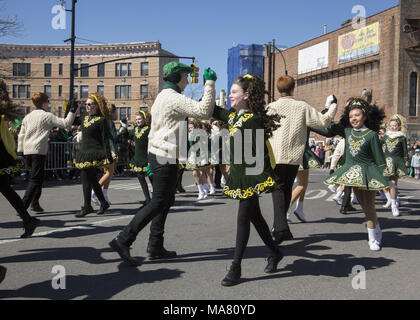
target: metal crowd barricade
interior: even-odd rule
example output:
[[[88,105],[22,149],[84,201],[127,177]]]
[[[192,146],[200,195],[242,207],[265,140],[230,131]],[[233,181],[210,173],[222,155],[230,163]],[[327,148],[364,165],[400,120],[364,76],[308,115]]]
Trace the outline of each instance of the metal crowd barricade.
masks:
[[[60,170],[66,170],[70,168],[74,168],[73,160],[79,147],[79,143],[75,142],[50,142],[49,147],[45,169],[45,170],[49,171]]]

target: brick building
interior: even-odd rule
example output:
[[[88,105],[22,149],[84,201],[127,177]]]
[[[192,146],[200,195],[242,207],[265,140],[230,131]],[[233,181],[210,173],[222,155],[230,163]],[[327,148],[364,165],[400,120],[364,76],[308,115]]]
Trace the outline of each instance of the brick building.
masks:
[[[304,100],[321,110],[324,105],[326,97],[332,93],[336,95],[341,105],[351,96],[359,96],[364,88],[372,90],[374,102],[385,109],[387,117],[398,112],[407,118],[409,139],[420,139],[420,0],[400,0],[399,5],[374,15],[367,18],[364,26],[360,25],[360,21],[356,21],[356,26],[351,19],[344,23],[341,28],[283,51],[283,57],[280,53],[275,54],[274,71],[271,75],[271,81],[275,99],[280,97],[272,81],[285,73],[284,58],[288,74],[295,78],[297,82],[295,93],[296,98]],[[269,84],[269,59],[265,58],[265,81]],[[340,111],[335,120],[341,115]]]
[[[86,99],[89,93],[100,92],[112,103],[117,106],[120,119],[124,117],[131,119],[135,118],[135,113],[140,109],[148,109],[153,103],[154,99],[163,86],[162,68],[167,62],[180,60],[174,55],[162,49],[160,42],[141,42],[135,43],[96,45],[75,45],[75,68],[101,63],[97,66],[75,70],[75,97],[80,100]],[[32,45],[0,44],[0,71],[8,86],[10,97],[25,108],[26,113],[30,112],[32,108],[31,96],[36,92],[46,92],[50,97],[51,111],[60,116],[64,115],[63,105],[69,98],[70,66],[70,46],[64,45]],[[155,58],[136,58],[103,64],[102,63],[110,60],[140,56],[152,56],[167,56]]]

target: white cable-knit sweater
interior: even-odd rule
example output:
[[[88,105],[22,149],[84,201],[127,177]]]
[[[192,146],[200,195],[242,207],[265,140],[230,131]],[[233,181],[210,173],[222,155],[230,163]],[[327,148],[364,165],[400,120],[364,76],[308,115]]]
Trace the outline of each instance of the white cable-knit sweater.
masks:
[[[41,109],[37,109],[28,114],[23,120],[20,132],[18,138],[18,152],[23,152],[24,155],[46,155],[48,151],[48,139],[50,130],[56,127],[61,128],[70,128],[75,119],[75,113],[70,112],[65,119],[56,116],[49,112],[47,112]]]
[[[171,159],[177,159],[179,156],[178,151],[179,131],[182,121],[189,117],[206,120],[211,118],[214,109],[215,101],[215,81],[206,81],[204,90],[204,94],[200,102],[191,99],[179,93],[172,89],[164,89],[158,95],[151,109],[152,121],[151,126],[151,130],[149,134],[149,140],[148,151],[160,157]]]
[[[332,104],[326,114],[322,114],[305,102],[296,100],[292,96],[280,98],[276,101],[267,106],[267,111],[268,115],[277,114],[284,117],[280,122],[281,127],[275,131],[270,141],[277,164],[300,165],[302,162],[305,146],[307,142],[307,131],[308,127],[316,129],[326,129],[334,118],[337,111],[337,104]]]

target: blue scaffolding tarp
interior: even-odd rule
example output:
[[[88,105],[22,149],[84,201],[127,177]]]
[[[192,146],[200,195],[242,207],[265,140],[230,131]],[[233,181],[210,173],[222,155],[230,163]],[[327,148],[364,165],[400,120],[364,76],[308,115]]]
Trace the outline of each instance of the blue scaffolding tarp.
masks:
[[[228,85],[227,92],[229,96],[231,86],[236,79],[241,76],[248,74],[264,77],[264,46],[255,44],[249,45],[242,45],[240,44],[228,50]],[[228,107],[230,110],[231,107],[229,99],[228,100]]]

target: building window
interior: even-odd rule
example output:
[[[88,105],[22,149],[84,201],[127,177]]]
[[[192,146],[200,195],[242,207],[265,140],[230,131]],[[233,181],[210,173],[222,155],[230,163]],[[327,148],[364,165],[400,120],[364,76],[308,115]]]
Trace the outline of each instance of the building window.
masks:
[[[78,71],[79,65],[78,64],[74,64],[74,77],[78,77],[79,75],[79,69]]]
[[[59,74],[60,76],[63,75],[63,65],[61,62],[59,65]]]
[[[44,85],[44,92],[50,99],[51,97],[51,85]]]
[[[130,99],[131,97],[131,86],[129,85],[118,85],[116,86],[115,87],[115,99]]]
[[[122,107],[120,108],[119,109],[119,119],[121,120],[125,118],[125,119],[130,120],[131,118],[131,107]]]
[[[101,77],[101,78],[105,77],[105,65],[106,64],[102,63],[98,65],[97,68],[97,77]]]
[[[63,107],[61,106],[59,106],[58,109],[58,117],[61,118],[62,116]]]
[[[418,96],[417,98],[418,79],[418,75],[415,71],[410,74],[410,95],[409,114],[411,116],[417,116],[417,102]]]
[[[141,76],[148,76],[149,74],[149,63],[147,62],[142,62],[141,65]]]
[[[44,77],[51,77],[52,69],[52,67],[50,63],[46,63],[45,65],[44,63]]]
[[[102,94],[103,96],[104,94],[104,86],[102,85],[98,85],[97,88],[97,92]]]
[[[76,98],[77,100],[78,94],[78,88],[79,87],[75,86],[73,88],[73,94],[74,98]]]
[[[25,99],[29,99],[30,97],[30,85],[13,85],[13,98]]]
[[[148,98],[148,84],[144,84],[146,85],[141,85],[140,88],[140,94],[141,98],[145,99]]]
[[[81,64],[81,70],[80,68],[81,77],[89,77],[89,67],[88,69],[89,64]]]
[[[117,63],[115,66],[115,76],[118,77],[122,77],[131,76],[131,63]]]
[[[31,64],[29,63],[13,63],[13,76],[20,77],[29,77],[31,72]]]
[[[59,85],[58,88],[58,96],[61,97],[62,97],[62,85]]]
[[[87,99],[89,95],[89,86],[80,86],[80,98],[83,99]]]

